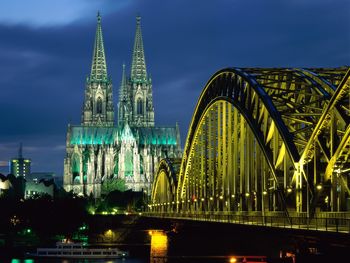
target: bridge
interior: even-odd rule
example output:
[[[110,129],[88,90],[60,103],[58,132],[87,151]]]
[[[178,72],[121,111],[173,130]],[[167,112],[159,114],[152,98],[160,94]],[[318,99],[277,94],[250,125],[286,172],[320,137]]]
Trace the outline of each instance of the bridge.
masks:
[[[293,228],[333,231],[350,233],[350,67],[335,68],[226,68],[215,73],[206,84],[198,100],[189,128],[182,159],[165,159],[161,161],[154,179],[151,196],[148,205],[148,216],[175,218]]]

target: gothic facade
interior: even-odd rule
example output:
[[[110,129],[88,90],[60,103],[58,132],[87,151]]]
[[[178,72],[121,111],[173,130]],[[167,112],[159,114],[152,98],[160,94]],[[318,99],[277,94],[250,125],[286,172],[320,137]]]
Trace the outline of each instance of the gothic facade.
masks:
[[[68,125],[66,145],[66,155],[64,161],[64,187],[66,191],[72,191],[78,194],[87,195],[91,194],[97,198],[115,189],[123,190],[130,189],[134,191],[144,191],[149,193],[152,185],[154,172],[160,159],[166,157],[181,157],[181,149],[179,128],[177,124],[171,127],[155,127],[152,88],[152,80],[148,77],[144,52],[141,28],[141,17],[136,18],[136,31],[133,52],[130,78],[126,74],[125,65],[123,65],[122,78],[119,90],[118,109],[118,120],[116,126],[114,119],[113,89],[112,82],[108,75],[101,25],[101,17],[98,13],[97,20],[97,26],[91,70],[90,76],[86,79],[85,96],[83,107],[81,125]]]

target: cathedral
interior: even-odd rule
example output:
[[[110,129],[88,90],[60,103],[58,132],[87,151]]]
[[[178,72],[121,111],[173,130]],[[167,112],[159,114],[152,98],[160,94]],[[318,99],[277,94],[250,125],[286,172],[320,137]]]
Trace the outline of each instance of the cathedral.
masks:
[[[155,127],[155,121],[152,91],[152,81],[147,72],[141,29],[141,17],[136,17],[136,31],[132,56],[131,73],[127,76],[124,64],[122,68],[122,78],[119,89],[119,95],[117,107],[117,125],[115,121],[115,110],[113,100],[113,88],[111,79],[108,74],[102,33],[101,16],[97,14],[97,25],[90,77],[86,79],[84,100],[80,125],[68,125],[66,141],[66,155],[64,161],[64,187],[66,191],[71,191],[80,195],[91,195],[98,198],[114,190],[124,190],[143,191],[150,194],[154,174],[160,159],[167,157],[171,158],[182,157],[179,128],[177,124],[170,127]]]

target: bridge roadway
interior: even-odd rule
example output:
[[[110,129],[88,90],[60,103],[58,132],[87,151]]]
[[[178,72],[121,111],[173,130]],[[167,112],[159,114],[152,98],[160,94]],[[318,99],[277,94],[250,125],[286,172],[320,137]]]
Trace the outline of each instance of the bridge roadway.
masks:
[[[350,217],[349,213],[327,213],[321,214],[323,217],[308,219],[306,214],[295,216],[286,217],[281,213],[270,213],[267,215],[262,215],[258,212],[217,212],[195,213],[184,212],[182,213],[163,213],[147,212],[142,214],[144,216],[157,218],[176,219],[210,222],[238,224],[239,225],[247,225],[278,228],[291,229],[297,229],[315,231],[319,231],[341,233],[350,233]]]

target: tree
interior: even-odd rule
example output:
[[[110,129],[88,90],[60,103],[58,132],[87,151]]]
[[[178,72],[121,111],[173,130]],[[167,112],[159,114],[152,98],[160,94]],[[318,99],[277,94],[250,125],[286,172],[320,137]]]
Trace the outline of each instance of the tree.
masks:
[[[113,178],[111,179],[105,180],[102,184],[101,191],[103,195],[106,195],[111,192],[117,190],[121,192],[124,192],[126,189],[125,180],[118,178]]]

